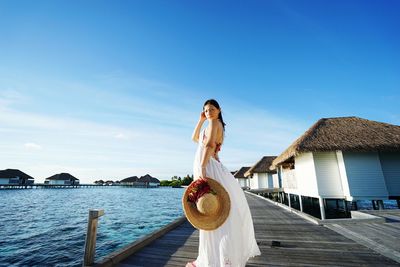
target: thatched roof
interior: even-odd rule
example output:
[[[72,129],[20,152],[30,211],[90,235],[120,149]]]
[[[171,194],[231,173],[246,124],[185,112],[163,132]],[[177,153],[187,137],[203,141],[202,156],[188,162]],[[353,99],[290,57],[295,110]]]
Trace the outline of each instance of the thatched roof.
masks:
[[[155,178],[148,174],[145,175],[140,177],[138,181],[139,182],[145,182],[160,183],[160,181],[156,178]]]
[[[247,178],[244,174],[251,168],[249,167],[243,167],[239,169],[234,175],[235,178]]]
[[[271,165],[273,160],[277,158],[277,156],[265,156],[254,165],[244,174],[246,177],[251,175],[254,173],[276,173],[276,171],[275,170],[271,170],[269,169]]]
[[[136,176],[132,176],[121,180],[120,182],[135,182],[139,180],[140,179]]]
[[[56,174],[45,179],[48,180],[67,180],[71,181],[80,180],[68,173],[59,173],[61,174]]]
[[[332,151],[338,150],[351,152],[369,152],[400,151],[400,126],[379,122],[369,120],[356,117],[339,117],[337,118],[323,118],[318,121],[300,137],[279,156],[273,162],[271,168],[274,168],[284,162],[290,160],[294,157],[303,152]]]
[[[31,179],[35,179],[34,178],[21,171],[17,169],[6,169],[4,170],[0,170],[0,178],[14,178],[18,177],[25,180]]]

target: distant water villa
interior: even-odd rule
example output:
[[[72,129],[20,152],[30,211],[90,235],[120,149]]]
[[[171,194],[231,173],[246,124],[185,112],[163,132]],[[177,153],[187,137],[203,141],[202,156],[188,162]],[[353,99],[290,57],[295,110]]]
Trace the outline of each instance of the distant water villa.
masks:
[[[54,185],[79,185],[80,180],[68,173],[59,173],[45,179],[45,184]]]
[[[61,173],[53,175],[45,179],[44,184],[35,183],[35,179],[31,176],[17,169],[8,169],[4,170],[0,170],[0,188],[6,188],[4,189],[13,188],[17,189],[20,188],[31,188],[35,187],[46,188],[79,188],[83,187],[106,186],[117,186],[140,187],[160,187],[160,180],[148,174],[144,175],[139,178],[137,176],[133,176],[123,179],[120,181],[113,181],[109,180],[105,182],[101,180],[93,182],[95,184],[81,184],[79,179],[72,175],[68,173]]]
[[[233,174],[235,178],[238,182],[242,188],[242,189],[246,189],[250,188],[250,185],[248,181],[247,177],[245,177],[245,173],[251,168],[249,167],[242,167],[237,171],[233,173]]]
[[[139,178],[136,176],[132,176],[121,180],[120,183],[121,185],[128,186],[147,187],[156,187],[160,186],[160,181],[156,178],[148,174],[144,175]]]
[[[4,170],[0,170],[0,185],[21,185],[19,186],[32,185],[34,182],[34,178],[23,172],[19,170],[15,169],[6,169]]]
[[[252,189],[263,188],[267,188],[271,189],[280,187],[278,179],[277,180],[275,176],[275,182],[274,179],[274,174],[278,173],[274,169],[270,169],[272,163],[276,158],[276,156],[264,156],[254,165],[247,170],[243,175],[248,178],[249,182],[249,187]]]

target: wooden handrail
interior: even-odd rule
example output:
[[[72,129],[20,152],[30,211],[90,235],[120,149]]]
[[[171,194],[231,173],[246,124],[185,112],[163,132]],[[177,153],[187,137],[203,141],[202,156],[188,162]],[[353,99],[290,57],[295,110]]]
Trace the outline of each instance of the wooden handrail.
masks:
[[[86,239],[85,244],[84,259],[83,266],[92,266],[94,263],[95,250],[96,244],[97,230],[98,218],[104,215],[104,210],[100,209],[91,209],[90,211],[89,209],[88,225]]]

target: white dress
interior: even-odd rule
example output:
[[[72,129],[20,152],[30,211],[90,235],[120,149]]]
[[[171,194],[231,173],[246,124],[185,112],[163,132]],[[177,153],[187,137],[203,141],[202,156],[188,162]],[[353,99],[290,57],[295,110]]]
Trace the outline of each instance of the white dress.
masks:
[[[243,191],[241,187],[229,170],[221,163],[211,156],[206,168],[206,176],[214,179],[220,183],[226,190],[230,196],[231,204],[231,209],[228,217],[224,223],[218,228],[211,231],[199,230],[199,243],[198,256],[195,262],[197,267],[244,267],[249,258],[261,254],[255,238],[253,222],[248,204]],[[197,179],[201,174],[201,158],[204,148],[203,141],[205,137],[204,133],[205,129],[201,133],[199,143],[194,161],[194,178]]]

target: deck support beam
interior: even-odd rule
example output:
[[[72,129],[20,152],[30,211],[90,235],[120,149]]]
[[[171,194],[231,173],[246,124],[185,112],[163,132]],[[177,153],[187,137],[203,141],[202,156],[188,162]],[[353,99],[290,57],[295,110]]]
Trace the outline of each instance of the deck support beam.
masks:
[[[300,211],[303,212],[303,205],[302,201],[302,197],[299,193],[299,201],[300,207]]]
[[[377,200],[378,208],[379,210],[383,210],[384,209],[384,205],[383,200]]]
[[[324,199],[321,197],[319,197],[319,203],[321,216],[321,220],[325,220],[326,219],[324,203]]]
[[[357,201],[352,201],[351,204],[351,210],[356,210],[357,212],[358,208]]]

